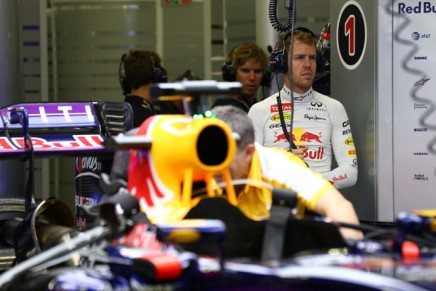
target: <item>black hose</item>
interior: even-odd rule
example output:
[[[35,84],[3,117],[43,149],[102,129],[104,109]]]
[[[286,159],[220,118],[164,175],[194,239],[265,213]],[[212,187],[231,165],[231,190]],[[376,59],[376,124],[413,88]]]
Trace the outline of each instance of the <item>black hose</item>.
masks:
[[[277,0],[270,0],[269,7],[269,16],[270,22],[274,29],[280,32],[286,32],[292,30],[293,24],[295,22],[296,16],[293,9],[292,8],[288,9],[288,23],[284,24],[284,25],[280,23],[277,17]]]

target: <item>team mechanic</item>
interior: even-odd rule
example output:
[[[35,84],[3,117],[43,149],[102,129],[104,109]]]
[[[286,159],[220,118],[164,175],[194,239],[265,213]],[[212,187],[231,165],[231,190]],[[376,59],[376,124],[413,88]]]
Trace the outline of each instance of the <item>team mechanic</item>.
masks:
[[[313,90],[312,86],[316,70],[316,43],[312,33],[305,31],[294,30],[294,44],[292,61],[293,101],[291,103],[290,78],[284,78],[284,87],[277,93],[253,105],[248,114],[254,125],[256,142],[268,147],[276,147],[291,151],[303,158],[309,167],[316,172],[321,173],[324,178],[332,182],[335,187],[339,189],[352,186],[356,183],[358,171],[357,164],[357,157],[352,135],[350,123],[344,106],[338,101]],[[285,36],[283,41],[279,41],[276,47],[281,45],[290,48],[291,35]],[[283,130],[282,122],[286,126],[287,134],[297,148],[293,150]],[[333,168],[334,158],[338,167]],[[278,102],[282,109],[280,113]],[[288,132],[292,126],[292,133]]]

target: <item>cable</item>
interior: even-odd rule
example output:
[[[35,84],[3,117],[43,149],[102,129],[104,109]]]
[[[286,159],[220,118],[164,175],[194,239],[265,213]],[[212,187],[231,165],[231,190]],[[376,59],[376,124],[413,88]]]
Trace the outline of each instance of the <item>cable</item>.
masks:
[[[277,102],[279,113],[280,120],[282,129],[286,138],[290,145],[290,149],[297,149],[297,147],[293,141],[289,133],[290,131],[292,135],[293,125],[294,105],[293,98],[291,98],[291,108],[290,129],[289,131],[287,130],[284,118],[281,100],[280,92],[279,90],[279,94],[277,97]]]
[[[298,149],[292,140],[289,132],[292,134],[293,129],[294,109],[294,101],[293,82],[292,61],[294,38],[294,29],[296,18],[296,13],[295,9],[296,5],[296,0],[292,0],[292,5],[290,0],[285,0],[285,8],[289,11],[288,18],[288,23],[285,25],[280,24],[277,18],[277,0],[270,0],[269,13],[270,21],[274,29],[278,31],[283,32],[290,31],[291,44],[289,50],[289,55],[291,59],[291,64],[286,67],[288,67],[290,88],[291,107],[290,130],[287,130],[286,125],[284,118],[281,100],[280,90],[278,91],[277,102],[279,113],[281,125],[283,131],[286,138],[290,145],[290,149]],[[283,36],[283,52],[287,51],[286,50],[286,40]],[[279,88],[278,80],[278,76],[276,76],[277,88]],[[285,62],[288,62],[287,58]]]
[[[289,22],[284,25],[280,23],[277,17],[277,0],[270,0],[269,7],[269,18],[272,25],[274,29],[280,32],[285,32],[290,30],[294,24],[295,16],[295,12],[293,7],[295,7],[295,0],[293,0],[292,6],[290,0],[286,0],[285,3],[285,7],[288,11],[288,21]]]
[[[29,150],[28,151],[28,175],[26,184],[25,201],[25,210],[27,214],[31,209],[33,205],[36,205],[35,195],[34,184],[34,150],[32,140],[30,134],[27,134],[24,138],[24,148]]]

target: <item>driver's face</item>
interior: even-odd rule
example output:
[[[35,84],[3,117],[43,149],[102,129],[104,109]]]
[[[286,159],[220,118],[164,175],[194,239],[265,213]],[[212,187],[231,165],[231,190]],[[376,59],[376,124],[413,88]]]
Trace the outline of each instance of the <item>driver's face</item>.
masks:
[[[303,93],[307,91],[312,85],[315,77],[316,69],[316,47],[313,45],[309,45],[297,40],[294,44],[292,62],[292,66],[293,90],[298,93]]]

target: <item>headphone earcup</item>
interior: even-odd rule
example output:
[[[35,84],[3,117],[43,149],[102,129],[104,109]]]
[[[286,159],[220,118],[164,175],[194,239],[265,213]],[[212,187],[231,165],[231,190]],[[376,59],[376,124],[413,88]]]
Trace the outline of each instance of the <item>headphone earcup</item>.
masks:
[[[130,93],[131,89],[128,82],[127,77],[124,70],[124,61],[127,55],[125,54],[123,54],[119,65],[119,79],[120,85],[122,89],[124,95],[126,95]]]
[[[153,68],[152,83],[166,83],[167,81],[167,70],[164,68],[160,66],[156,66],[156,68],[153,63]]]
[[[287,60],[287,55],[286,51],[282,49],[282,50],[273,51],[270,55],[269,60],[269,71],[274,74],[278,74],[280,73],[284,74],[286,73],[288,69]]]
[[[234,82],[236,79],[236,77],[234,73],[233,72],[233,67],[231,63],[230,62],[226,62],[222,65],[221,69],[222,75],[222,79],[225,81],[230,82]]]
[[[261,83],[261,86],[268,87],[272,86],[271,85],[272,77],[273,77],[271,72],[269,69],[263,76]]]

